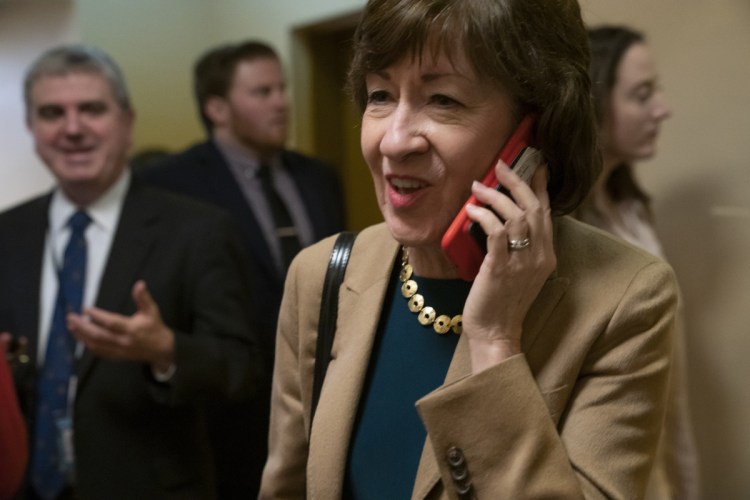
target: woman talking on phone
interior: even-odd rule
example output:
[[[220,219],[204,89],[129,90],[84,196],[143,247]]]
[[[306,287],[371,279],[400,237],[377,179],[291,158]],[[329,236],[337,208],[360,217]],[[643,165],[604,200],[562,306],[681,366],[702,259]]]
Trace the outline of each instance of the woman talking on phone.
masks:
[[[584,199],[599,171],[594,114],[590,95],[588,39],[576,0],[369,0],[355,34],[349,87],[362,112],[361,144],[385,222],[364,230],[357,236],[340,290],[335,337],[320,398],[311,419],[316,349],[323,284],[334,239],[328,239],[301,252],[290,268],[280,315],[273,387],[269,456],[259,498],[379,499],[424,498],[637,498],[643,496],[663,418],[677,292],[671,268],[658,259],[565,216]],[[487,235],[486,254],[472,280],[443,251],[442,238],[470,195],[477,197],[466,213]],[[495,158],[526,115],[535,118],[532,143],[545,158],[528,185]],[[491,167],[508,195],[478,183]]]

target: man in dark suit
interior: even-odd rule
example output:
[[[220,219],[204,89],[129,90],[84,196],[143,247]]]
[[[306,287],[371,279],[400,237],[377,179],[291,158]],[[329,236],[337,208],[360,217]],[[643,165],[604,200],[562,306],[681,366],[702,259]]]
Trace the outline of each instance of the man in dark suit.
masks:
[[[223,478],[222,498],[247,498],[247,491],[257,491],[266,455],[270,384],[276,325],[286,271],[290,258],[296,250],[344,229],[344,208],[339,179],[335,171],[320,161],[286,149],[289,105],[285,91],[285,80],[278,56],[270,46],[257,40],[218,47],[209,51],[198,60],[194,69],[194,87],[201,118],[209,134],[209,139],[171,157],[160,164],[138,171],[141,178],[156,185],[212,203],[226,210],[236,221],[252,263],[254,309],[261,334],[268,383],[255,401],[216,411],[214,431],[221,467],[218,474]],[[278,205],[282,205],[288,221],[279,228]]]
[[[47,51],[30,67],[25,80],[27,123],[38,153],[57,181],[53,191],[0,214],[0,331],[25,339],[29,360],[14,373],[33,439],[25,498],[102,498],[113,499],[216,498],[216,486],[205,417],[205,401],[246,398],[258,386],[259,356],[246,307],[249,300],[245,256],[228,218],[214,208],[144,185],[131,177],[127,164],[134,118],[123,77],[114,62],[103,52],[87,46],[67,46]]]

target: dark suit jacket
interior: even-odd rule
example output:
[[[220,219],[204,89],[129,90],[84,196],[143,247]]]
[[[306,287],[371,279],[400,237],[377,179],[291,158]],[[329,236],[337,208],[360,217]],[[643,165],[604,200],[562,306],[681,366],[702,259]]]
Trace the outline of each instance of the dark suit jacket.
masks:
[[[176,374],[169,384],[159,384],[152,378],[150,368],[140,363],[108,361],[85,352],[77,366],[79,381],[74,420],[79,496],[84,499],[214,498],[215,488],[204,414],[205,400],[246,397],[257,385],[259,362],[256,343],[245,308],[249,300],[248,285],[243,281],[245,258],[225,216],[215,209],[133,181],[126,198],[96,300],[97,307],[129,315],[136,310],[130,294],[135,280],[144,279],[160,309],[163,321],[175,331]],[[27,414],[33,416],[41,270],[50,195],[31,200],[0,215],[0,330],[28,337],[31,362],[16,377]]]
[[[139,170],[136,175],[149,183],[214,204],[229,213],[236,223],[252,263],[250,280],[253,292],[254,320],[260,334],[266,372],[265,383],[254,400],[228,408],[212,408],[208,416],[212,422],[211,431],[219,463],[220,497],[243,499],[252,497],[259,486],[262,468],[266,458],[271,371],[273,360],[277,319],[283,288],[283,277],[277,270],[259,224],[234,177],[227,162],[212,140],[191,147],[155,165]],[[332,168],[316,159],[290,151],[283,151],[282,160],[295,182],[313,227],[315,241],[344,229],[345,221],[343,197],[338,176]]]
[[[240,235],[251,257],[254,298],[261,313],[259,320],[263,322],[265,327],[264,347],[270,359],[273,353],[276,321],[276,313],[270,313],[278,311],[283,290],[283,276],[277,271],[270,251],[264,239],[262,230],[233,175],[228,164],[212,140],[195,145],[156,164],[138,171],[137,175],[144,181],[169,190],[205,201],[222,208],[234,218],[240,230]],[[320,161],[291,151],[283,151],[282,161],[294,180],[308,213],[316,241],[344,229],[345,216],[341,188],[337,174],[333,169]]]

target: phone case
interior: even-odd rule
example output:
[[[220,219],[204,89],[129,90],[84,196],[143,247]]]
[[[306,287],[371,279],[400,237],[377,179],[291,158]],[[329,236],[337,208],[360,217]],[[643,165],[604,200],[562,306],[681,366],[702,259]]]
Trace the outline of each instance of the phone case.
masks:
[[[472,281],[476,276],[486,253],[486,236],[480,225],[472,222],[468,217],[465,207],[469,204],[480,204],[473,194],[466,202],[444,235],[441,242],[442,249],[458,268],[461,278],[467,281]],[[542,161],[541,153],[532,147],[534,116],[528,114],[520,123],[501,150],[497,158],[492,164],[482,181],[484,185],[495,188],[508,195],[507,191],[500,185],[495,174],[495,168],[497,164],[501,160],[517,173],[524,181],[529,182],[536,168]]]

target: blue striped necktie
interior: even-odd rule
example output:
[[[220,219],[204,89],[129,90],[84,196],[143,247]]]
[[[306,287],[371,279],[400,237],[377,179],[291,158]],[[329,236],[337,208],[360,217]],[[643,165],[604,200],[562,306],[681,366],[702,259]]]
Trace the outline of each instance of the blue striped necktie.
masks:
[[[66,486],[66,479],[59,462],[58,435],[56,428],[56,416],[64,414],[68,408],[68,396],[69,382],[73,372],[75,341],[66,326],[66,316],[68,312],[80,312],[84,293],[87,254],[87,246],[84,232],[92,219],[84,211],[76,211],[67,223],[71,229],[71,236],[65,249],[62,266],[58,271],[59,287],[43,365],[39,370],[35,433],[30,470],[32,485],[41,499],[54,499]]]

